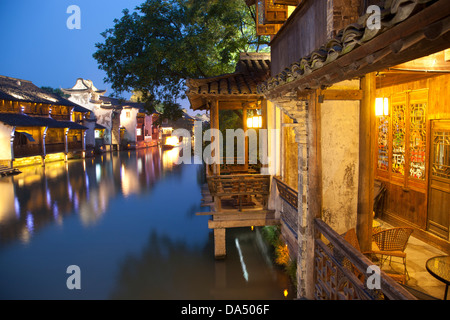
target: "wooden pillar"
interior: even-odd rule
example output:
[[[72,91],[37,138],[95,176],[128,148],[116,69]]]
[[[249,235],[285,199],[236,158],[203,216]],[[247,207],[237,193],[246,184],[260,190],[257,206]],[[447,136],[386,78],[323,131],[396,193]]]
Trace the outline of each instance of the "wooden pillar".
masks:
[[[217,99],[212,99],[211,102],[211,110],[210,114],[211,124],[211,129],[219,129],[219,103]],[[212,136],[211,141],[212,145],[214,149],[214,153],[215,154],[211,155],[217,159],[220,159],[220,141],[214,136]],[[218,163],[216,162],[212,164],[212,173],[215,175],[220,175],[220,160]]]
[[[85,130],[81,130],[82,144],[82,155],[84,159],[86,155],[86,137],[87,131]]]
[[[46,144],[45,146],[46,141],[46,137],[48,129],[48,127],[41,127],[41,135],[42,153],[41,157],[42,159],[42,165],[45,166],[46,148]]]
[[[363,92],[363,96],[360,107],[359,146],[359,173],[358,192],[357,215],[357,234],[362,252],[371,250],[371,243],[373,214],[374,162],[372,154],[373,143],[372,134],[375,129],[375,119],[374,110],[376,90],[376,82],[375,73],[368,73],[361,80],[361,88]]]
[[[215,258],[218,259],[222,259],[226,257],[226,229],[224,228],[217,228],[215,229],[214,230],[214,238]]]
[[[10,159],[10,166],[12,169],[14,162],[15,158],[14,151],[14,146],[15,132],[16,128],[15,125],[10,133],[10,149],[11,154]]]
[[[244,138],[245,149],[244,153],[245,163],[245,167],[244,165],[245,170],[248,170],[249,154],[248,155],[249,149],[248,142],[247,129],[248,131],[247,122],[247,117],[248,119],[247,112],[247,108],[246,104],[244,104],[243,109],[243,115],[242,120],[243,118],[243,128],[244,134],[245,140]]]
[[[299,241],[299,260],[301,260],[301,274],[298,274],[298,278],[301,282],[301,286],[298,289],[298,297],[310,299],[314,299],[315,281],[314,261],[315,239],[317,236],[315,229],[314,220],[321,217],[322,209],[322,169],[321,146],[321,106],[318,100],[319,90],[310,93],[305,119],[305,145],[299,144],[299,227],[298,231]],[[307,203],[303,202],[305,198]]]
[[[261,102],[261,106],[262,126],[260,132],[259,130],[260,138],[259,143],[263,142],[265,138],[267,148],[265,151],[266,154],[261,154],[259,155],[261,163],[261,173],[264,174],[269,174],[269,164],[268,160],[269,155],[267,154],[269,149],[269,145],[268,144],[269,140],[268,133],[268,116],[267,101],[268,100],[264,99]],[[264,152],[264,150],[260,145],[259,150],[260,152]]]

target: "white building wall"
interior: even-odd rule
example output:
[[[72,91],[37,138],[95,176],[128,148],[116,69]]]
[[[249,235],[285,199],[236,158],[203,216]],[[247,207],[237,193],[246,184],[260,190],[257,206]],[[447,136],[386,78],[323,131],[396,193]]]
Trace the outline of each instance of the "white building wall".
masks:
[[[358,186],[359,162],[359,115],[360,101],[355,101],[339,100],[335,101],[331,100],[325,100],[321,107],[321,118],[322,122],[321,131],[322,161],[322,167],[323,209],[322,214],[323,220],[339,233],[343,233],[352,228],[356,227],[357,202]],[[359,89],[359,80],[354,81],[345,81],[335,85],[330,89]]]
[[[152,139],[152,123],[153,125],[152,115],[146,115],[144,120],[144,124],[146,132],[145,133],[144,140],[150,142]]]
[[[120,118],[121,127],[125,128],[125,130],[123,138],[124,139],[123,143],[130,143],[135,144],[136,142],[136,130],[137,120],[136,118],[139,110],[135,108],[124,108],[121,113]]]
[[[0,122],[0,160],[12,160],[11,143],[11,134],[14,128],[14,127],[5,124]]]

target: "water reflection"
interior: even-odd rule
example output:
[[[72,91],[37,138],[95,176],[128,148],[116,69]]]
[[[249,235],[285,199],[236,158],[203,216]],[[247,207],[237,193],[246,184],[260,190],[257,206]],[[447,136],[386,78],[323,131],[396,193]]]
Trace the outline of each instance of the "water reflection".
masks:
[[[66,162],[55,162],[47,163],[45,167],[41,166],[31,166],[21,168],[22,174],[0,179],[0,243],[4,244],[17,239],[28,242],[32,234],[50,223],[62,224],[65,216],[79,213],[82,223],[86,226],[97,222],[108,208],[109,202],[119,194],[127,197],[134,194],[145,193],[159,180],[161,172],[161,151],[158,147],[146,151],[115,153],[106,153],[98,157]]]
[[[208,216],[197,216],[196,212],[202,211],[200,187],[204,182],[204,171],[201,165],[175,165],[180,149],[163,151],[157,147],[141,151],[108,153],[89,159],[49,163],[45,167],[35,166],[21,168],[22,174],[0,179],[0,299],[248,299],[282,299],[284,290],[288,284],[287,277],[273,267],[255,230],[230,230],[227,234],[228,255],[226,261],[215,261],[212,232],[207,228]],[[78,265],[82,273],[82,290],[68,290],[65,284],[67,279],[66,267],[73,264]],[[245,261],[246,276],[243,272],[242,261]]]

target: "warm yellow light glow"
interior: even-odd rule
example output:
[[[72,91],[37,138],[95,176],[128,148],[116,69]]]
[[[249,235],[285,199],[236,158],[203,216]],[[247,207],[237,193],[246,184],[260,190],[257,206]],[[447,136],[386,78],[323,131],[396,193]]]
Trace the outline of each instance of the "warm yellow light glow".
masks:
[[[166,137],[166,139],[165,144],[168,145],[173,146],[177,146],[179,143],[179,138],[175,136],[168,136],[170,137]]]
[[[47,162],[54,161],[60,161],[65,159],[65,154],[61,152],[62,153],[58,153],[48,154],[46,156],[46,160]]]
[[[40,156],[30,156],[32,157],[27,157],[16,159],[14,161],[14,167],[25,166],[31,165],[42,164],[42,157]]]
[[[285,298],[286,296],[287,298],[288,293],[287,289],[285,289],[283,293]]]
[[[376,98],[375,103],[375,112],[376,116],[385,116],[389,114],[389,102],[388,98]]]
[[[255,116],[247,119],[247,127],[250,128],[261,128],[262,126],[262,116]]]
[[[255,116],[257,117],[253,117],[253,127],[257,128],[261,128],[262,126],[262,116]]]
[[[254,230],[254,226],[251,226],[251,230],[253,231]]]
[[[166,168],[171,168],[178,163],[179,159],[179,152],[178,148],[174,149],[164,151],[164,153],[162,157],[163,167]]]
[[[253,123],[252,120],[251,116],[250,118],[247,118],[247,128],[251,128]]]

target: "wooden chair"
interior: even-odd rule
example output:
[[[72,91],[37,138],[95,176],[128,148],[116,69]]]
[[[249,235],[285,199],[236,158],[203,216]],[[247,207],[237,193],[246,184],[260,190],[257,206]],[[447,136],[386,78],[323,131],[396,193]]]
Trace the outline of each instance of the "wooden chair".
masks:
[[[403,227],[398,227],[381,230],[377,232],[372,235],[373,244],[372,249],[372,254],[381,255],[380,261],[382,266],[385,260],[390,259],[390,265],[392,261],[392,257],[397,257],[401,258],[404,266],[404,276],[410,277],[409,276],[406,265],[406,255],[405,251],[409,238],[413,231],[413,228]],[[383,260],[384,255],[387,257]],[[402,282],[406,282],[404,278]]]

